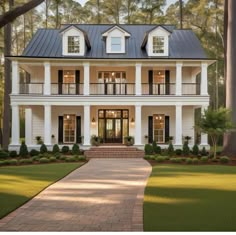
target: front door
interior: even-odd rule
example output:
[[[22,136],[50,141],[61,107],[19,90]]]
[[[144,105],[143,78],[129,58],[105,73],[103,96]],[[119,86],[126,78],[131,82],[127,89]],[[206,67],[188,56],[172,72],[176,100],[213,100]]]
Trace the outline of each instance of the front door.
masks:
[[[108,143],[121,143],[122,141],[121,120],[122,119],[106,119],[106,123],[105,138],[105,142]]]

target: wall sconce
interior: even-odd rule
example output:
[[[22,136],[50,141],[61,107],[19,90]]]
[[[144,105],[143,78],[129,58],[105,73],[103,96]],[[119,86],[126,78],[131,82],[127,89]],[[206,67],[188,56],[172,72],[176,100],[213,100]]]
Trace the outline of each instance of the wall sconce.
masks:
[[[131,119],[131,124],[134,124],[134,118]]]
[[[96,122],[95,118],[93,116],[92,123],[93,124],[97,123]]]

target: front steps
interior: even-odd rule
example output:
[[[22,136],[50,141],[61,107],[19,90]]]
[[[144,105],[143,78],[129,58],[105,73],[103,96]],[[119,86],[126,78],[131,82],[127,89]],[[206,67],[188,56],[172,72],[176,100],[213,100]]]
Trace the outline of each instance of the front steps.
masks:
[[[115,146],[100,146],[98,147],[93,147],[89,150],[85,150],[84,154],[88,159],[95,158],[143,158],[144,156],[144,151],[138,149],[134,147],[119,146],[121,147]]]

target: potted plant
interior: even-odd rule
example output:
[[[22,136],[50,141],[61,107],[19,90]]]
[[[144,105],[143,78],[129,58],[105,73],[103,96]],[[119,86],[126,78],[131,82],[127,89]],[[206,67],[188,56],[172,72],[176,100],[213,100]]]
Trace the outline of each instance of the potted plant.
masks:
[[[99,146],[101,142],[101,138],[99,136],[93,135],[91,137],[91,144],[94,146]]]
[[[134,144],[134,137],[130,136],[126,136],[124,139],[124,141],[125,145],[130,146]]]
[[[37,142],[38,145],[42,145],[43,143],[42,137],[40,136],[36,136],[36,138],[35,138]]]

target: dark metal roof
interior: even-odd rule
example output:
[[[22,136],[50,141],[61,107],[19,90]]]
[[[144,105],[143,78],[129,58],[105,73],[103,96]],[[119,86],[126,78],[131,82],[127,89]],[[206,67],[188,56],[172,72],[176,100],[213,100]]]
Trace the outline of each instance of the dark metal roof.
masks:
[[[111,25],[97,25],[85,24],[83,25],[77,25],[81,30],[85,31],[90,42],[91,49],[86,52],[85,56],[76,58],[94,59],[99,58],[109,59],[118,58],[142,59],[149,58],[145,50],[140,49],[146,33],[155,27],[155,25],[121,25],[122,28],[132,35],[126,39],[126,53],[122,54],[106,54],[105,40],[102,36],[103,32],[111,28]],[[169,39],[169,59],[206,59],[207,57],[198,39],[192,30],[177,30],[171,25],[163,25],[168,31],[172,32]],[[34,36],[24,51],[22,56],[29,57],[63,58],[68,58],[62,55],[62,36],[59,29],[39,29]],[[163,58],[161,57],[149,57],[152,58]],[[64,25],[66,28],[68,25]]]

